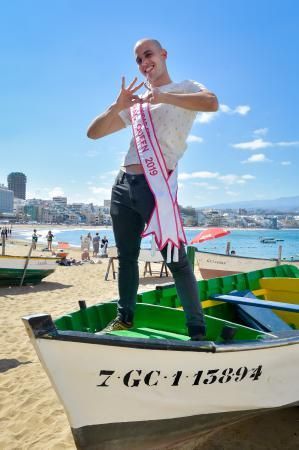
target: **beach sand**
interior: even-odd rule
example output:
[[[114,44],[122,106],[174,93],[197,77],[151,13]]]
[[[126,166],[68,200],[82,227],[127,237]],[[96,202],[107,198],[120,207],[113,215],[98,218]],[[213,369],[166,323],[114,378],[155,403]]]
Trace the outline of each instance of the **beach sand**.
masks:
[[[55,272],[38,285],[7,288],[0,288],[0,344],[0,450],[64,450],[75,450],[75,446],[65,413],[33,349],[21,320],[22,316],[43,312],[50,313],[54,319],[64,313],[78,308],[78,301],[83,299],[90,305],[103,301],[117,298],[117,283],[113,279],[111,273],[108,281],[104,281],[108,260],[104,258],[101,263],[67,267],[58,266]],[[188,443],[180,443],[174,450],[253,450],[282,449],[294,450],[299,448],[299,408],[289,408],[285,410],[272,412],[228,427],[214,430],[205,436]],[[143,264],[140,268],[141,275],[140,290],[152,290],[155,284],[169,282],[170,278],[142,277]],[[28,242],[7,241],[6,254],[27,254],[29,249]],[[80,259],[80,251],[72,248],[69,256]],[[32,255],[45,255],[39,247]]]

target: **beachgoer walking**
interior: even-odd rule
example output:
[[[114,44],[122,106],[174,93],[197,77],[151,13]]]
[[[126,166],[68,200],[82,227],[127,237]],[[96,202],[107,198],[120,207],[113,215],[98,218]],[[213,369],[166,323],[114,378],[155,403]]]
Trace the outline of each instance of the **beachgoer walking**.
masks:
[[[52,243],[54,236],[50,230],[49,229],[47,236],[48,250],[51,251],[52,251]]]
[[[35,229],[33,230],[32,239],[32,249],[34,250],[36,249],[36,245],[38,240],[37,230]]]
[[[94,237],[92,243],[93,241],[93,256],[95,257],[97,256],[99,252],[99,248],[100,238],[99,233],[95,233],[97,234]]]
[[[90,251],[90,247],[91,243],[90,232],[88,235],[84,236],[81,242],[81,249],[83,246],[83,250],[85,248],[87,248],[89,252]]]
[[[136,297],[139,281],[138,260],[142,233],[146,224],[148,234],[155,234],[158,246],[174,278],[178,294],[184,309],[190,338],[194,340],[202,339],[206,331],[204,319],[199,299],[196,279],[187,258],[183,242],[187,242],[178,217],[176,198],[176,167],[186,148],[186,139],[198,111],[212,112],[218,110],[218,102],[216,96],[207,90],[203,85],[193,81],[173,82],[168,72],[166,63],[167,52],[158,41],[151,39],[142,39],[136,43],[134,50],[137,64],[141,73],[147,80],[144,84],[148,92],[141,97],[135,95],[144,83],[136,85],[137,77],[126,88],[124,76],[119,95],[114,103],[91,123],[87,133],[88,137],[95,139],[108,135],[130,125],[132,126],[133,136],[124,163],[112,189],[111,212],[113,227],[119,259],[119,297],[117,318],[108,325],[106,331],[130,328],[133,324]],[[162,228],[163,240],[158,239],[158,231],[155,222],[164,220]],[[175,241],[168,237],[169,230],[174,233]],[[166,207],[171,215],[162,215]],[[163,195],[158,192],[162,185]],[[178,251],[172,249],[173,242]],[[168,217],[172,228],[168,227]]]
[[[108,240],[106,236],[104,236],[101,241],[101,256],[103,257],[108,256],[107,252],[108,244]]]

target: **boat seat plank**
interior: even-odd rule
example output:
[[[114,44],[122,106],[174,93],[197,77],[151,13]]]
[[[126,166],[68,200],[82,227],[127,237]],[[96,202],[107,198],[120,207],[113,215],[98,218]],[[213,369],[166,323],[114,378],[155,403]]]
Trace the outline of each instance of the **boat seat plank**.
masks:
[[[214,301],[215,300],[226,302],[234,304],[241,304],[250,306],[254,306],[263,308],[280,310],[282,311],[299,312],[299,305],[281,302],[264,300],[254,299],[245,299],[247,298],[231,295],[216,295],[211,297]]]
[[[275,332],[282,331],[289,332],[293,329],[274,312],[270,309],[261,308],[261,307],[250,306],[242,304],[235,305],[237,316],[247,325],[260,330],[268,332]],[[230,293],[230,295],[237,296],[244,298],[250,298],[258,300],[256,296],[252,292],[247,290],[248,291],[234,291]]]

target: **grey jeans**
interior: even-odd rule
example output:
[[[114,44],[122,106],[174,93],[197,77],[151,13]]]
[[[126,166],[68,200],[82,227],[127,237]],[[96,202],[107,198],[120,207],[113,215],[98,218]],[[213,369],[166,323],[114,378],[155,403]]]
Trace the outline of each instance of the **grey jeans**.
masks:
[[[119,268],[118,284],[119,288],[118,317],[125,322],[133,322],[139,279],[138,260],[141,241],[141,235],[155,205],[154,197],[148,185],[144,175],[133,175],[120,171],[112,188],[111,207],[111,214],[116,245],[118,250]],[[178,294],[185,313],[190,337],[205,334],[205,324],[198,293],[197,282],[185,252],[184,244],[180,246],[179,253],[179,261],[167,264],[173,276]],[[166,246],[161,252],[165,261],[167,254]]]

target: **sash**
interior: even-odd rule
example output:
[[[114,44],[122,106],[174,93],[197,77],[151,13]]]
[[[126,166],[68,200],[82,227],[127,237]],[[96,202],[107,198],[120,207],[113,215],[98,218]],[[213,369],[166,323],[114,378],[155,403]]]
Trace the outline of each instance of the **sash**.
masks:
[[[154,196],[155,202],[155,206],[149,221],[144,231],[141,236],[144,237],[152,234],[160,251],[167,245],[167,262],[171,262],[171,255],[173,249],[173,261],[178,262],[178,250],[182,242],[186,244],[187,242],[183,228],[177,201],[177,168],[169,175],[165,162],[155,131],[149,107],[149,103],[135,103],[130,109],[131,119],[136,149],[141,164],[148,184]]]

